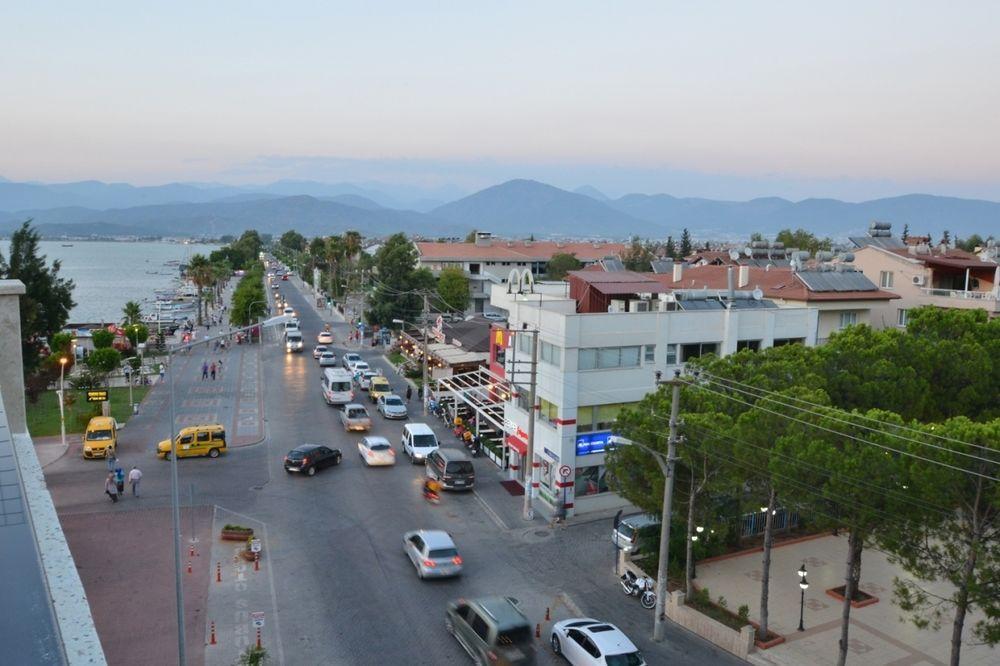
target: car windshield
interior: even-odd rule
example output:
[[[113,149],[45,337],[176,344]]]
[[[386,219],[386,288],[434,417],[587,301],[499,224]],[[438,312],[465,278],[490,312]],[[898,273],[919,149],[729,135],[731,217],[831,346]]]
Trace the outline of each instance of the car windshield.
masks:
[[[347,353],[345,357],[347,361],[355,361],[359,359],[360,358],[357,354],[351,353]]]
[[[369,445],[370,450],[375,451],[384,451],[390,449],[390,445],[386,442],[371,442]]]
[[[437,445],[436,437],[432,434],[418,434],[413,436],[413,447],[417,448],[436,447]]]
[[[637,651],[629,653],[614,655],[606,655],[605,658],[607,666],[640,666],[644,663],[641,654]]]
[[[316,351],[322,353],[327,351],[327,347],[320,345],[315,348]]]
[[[323,352],[321,355],[322,358],[333,358],[334,356],[335,355],[331,352]]]
[[[432,550],[428,554],[429,559],[450,559],[455,557],[459,554],[455,548],[441,548]]]
[[[87,432],[87,439],[92,441],[97,440],[110,440],[112,437],[112,431],[109,429],[102,429],[98,430],[91,430]]]
[[[396,397],[392,398],[386,398],[384,402],[386,405],[393,406],[402,406],[403,402],[400,398]]]
[[[634,535],[634,530],[631,526],[626,523],[621,523],[618,528],[618,532],[625,538],[630,538]]]

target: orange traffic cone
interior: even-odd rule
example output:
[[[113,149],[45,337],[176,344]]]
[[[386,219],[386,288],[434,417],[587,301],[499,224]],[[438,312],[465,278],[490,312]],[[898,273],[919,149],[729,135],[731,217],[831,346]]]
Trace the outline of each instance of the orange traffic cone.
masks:
[[[216,636],[215,625],[214,621],[210,621],[210,645],[216,645],[217,643]]]

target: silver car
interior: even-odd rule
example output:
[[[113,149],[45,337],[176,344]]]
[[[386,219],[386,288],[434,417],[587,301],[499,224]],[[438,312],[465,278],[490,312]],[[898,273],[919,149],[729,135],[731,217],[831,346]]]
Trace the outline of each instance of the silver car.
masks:
[[[318,360],[321,367],[331,367],[337,365],[337,358],[335,353],[331,351],[327,350],[327,351],[322,352]]]
[[[418,576],[422,579],[430,577],[448,577],[460,575],[462,568],[462,560],[451,537],[447,532],[438,530],[419,530],[406,533],[403,540],[404,551],[413,563],[417,571]]]
[[[405,419],[408,415],[408,409],[405,402],[398,396],[394,394],[387,394],[379,397],[377,403],[377,409],[385,419]]]
[[[347,431],[369,431],[371,428],[371,418],[366,408],[362,405],[355,403],[351,403],[344,406],[340,414],[340,418],[343,426]]]

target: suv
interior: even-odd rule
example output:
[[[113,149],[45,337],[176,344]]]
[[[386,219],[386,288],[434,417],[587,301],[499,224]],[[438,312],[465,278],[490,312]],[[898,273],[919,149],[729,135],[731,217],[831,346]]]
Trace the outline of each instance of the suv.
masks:
[[[206,425],[199,425],[182,428],[176,437],[177,458],[199,456],[207,456],[214,458],[227,451],[225,427],[218,424],[210,424]],[[167,439],[158,443],[157,450],[157,456],[167,461],[171,454],[171,441]]]
[[[475,473],[473,463],[467,454],[463,451],[455,449],[445,449],[437,448],[426,456],[426,476],[439,481],[444,489],[453,490],[471,490],[475,484]]]
[[[658,538],[660,529],[660,518],[650,514],[634,514],[622,518],[617,527],[613,529],[612,538],[614,544],[623,551],[634,554],[640,551],[640,537]]]
[[[490,597],[472,600],[460,599],[447,603],[445,626],[478,664],[495,664],[505,666],[536,664],[533,634],[531,624],[517,606],[517,600],[510,597]]]

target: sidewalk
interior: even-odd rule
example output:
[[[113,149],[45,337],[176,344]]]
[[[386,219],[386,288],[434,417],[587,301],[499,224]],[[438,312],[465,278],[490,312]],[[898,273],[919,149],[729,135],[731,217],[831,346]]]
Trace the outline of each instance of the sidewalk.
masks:
[[[750,655],[750,662],[763,665],[797,666],[801,664],[836,664],[841,624],[842,603],[825,592],[843,584],[847,543],[846,536],[828,536],[773,548],[769,602],[770,629],[785,637],[785,643],[766,650],[757,650]],[[884,553],[866,548],[863,554],[860,589],[878,598],[878,602],[862,608],[852,608],[848,655],[849,663],[872,665],[947,664],[950,652],[951,613],[946,614],[944,626],[937,630],[932,628],[918,629],[909,621],[899,621],[903,614],[892,598],[893,579],[908,575],[890,563]],[[761,552],[697,564],[697,585],[708,589],[712,598],[725,597],[729,608],[734,609],[745,603],[751,608],[751,620],[759,620]],[[1000,650],[966,644],[962,648],[962,664],[985,665],[1000,662]],[[800,597],[798,569],[805,563],[809,587],[805,594],[804,631],[798,632]],[[970,643],[972,624],[982,617],[973,613],[966,619],[965,636]],[[932,585],[934,592],[949,594],[948,585]]]

